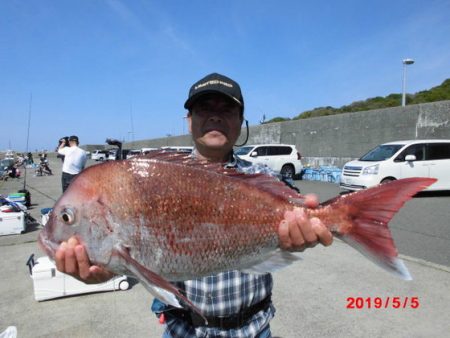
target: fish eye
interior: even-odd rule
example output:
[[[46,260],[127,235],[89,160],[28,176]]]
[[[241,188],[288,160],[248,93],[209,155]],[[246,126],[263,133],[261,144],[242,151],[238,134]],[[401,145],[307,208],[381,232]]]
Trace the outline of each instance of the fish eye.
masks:
[[[75,215],[73,210],[69,208],[65,208],[61,211],[60,216],[64,223],[65,223],[68,225],[72,225],[75,221]]]

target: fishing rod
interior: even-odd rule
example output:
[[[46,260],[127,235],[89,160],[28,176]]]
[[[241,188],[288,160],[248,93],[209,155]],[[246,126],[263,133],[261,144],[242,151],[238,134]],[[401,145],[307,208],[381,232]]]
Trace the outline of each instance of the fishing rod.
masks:
[[[27,138],[26,141],[26,146],[25,153],[28,154],[29,140],[30,127],[31,115],[32,97],[32,92],[30,95],[29,105],[28,116]],[[27,172],[26,169],[26,163],[25,165],[24,182],[23,189],[25,189],[26,185]]]
[[[20,192],[18,193],[25,193],[26,203],[26,204],[28,208],[31,204],[31,199],[29,191],[26,188],[27,173],[26,162],[24,164],[24,178],[23,189],[18,191]],[[29,141],[30,127],[31,117],[32,97],[32,93],[30,93],[29,107],[28,112],[28,125],[27,130],[26,147],[25,152],[28,156]]]

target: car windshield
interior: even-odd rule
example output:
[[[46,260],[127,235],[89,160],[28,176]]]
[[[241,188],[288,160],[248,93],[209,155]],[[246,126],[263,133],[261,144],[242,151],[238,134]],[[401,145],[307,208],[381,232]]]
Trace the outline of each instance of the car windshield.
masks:
[[[246,155],[255,147],[248,146],[250,147],[242,147],[238,148],[233,152],[237,155]]]
[[[387,145],[380,145],[370,151],[363,156],[358,160],[362,161],[382,161],[392,157],[399,149],[403,147],[403,145],[399,144],[391,144]]]
[[[3,167],[8,167],[14,164],[14,160],[6,159],[0,161],[0,166]]]

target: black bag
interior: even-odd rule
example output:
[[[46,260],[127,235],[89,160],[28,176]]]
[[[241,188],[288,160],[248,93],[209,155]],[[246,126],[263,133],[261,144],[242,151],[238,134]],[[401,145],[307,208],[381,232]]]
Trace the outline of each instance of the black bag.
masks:
[[[23,193],[25,194],[25,198],[26,204],[25,202],[26,207],[30,207],[31,205],[31,196],[29,191],[25,189],[22,189],[17,192],[19,193]]]

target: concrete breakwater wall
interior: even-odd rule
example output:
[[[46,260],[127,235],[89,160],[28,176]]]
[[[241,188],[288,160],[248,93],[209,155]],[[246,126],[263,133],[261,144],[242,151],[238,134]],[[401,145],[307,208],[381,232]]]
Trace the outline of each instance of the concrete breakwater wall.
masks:
[[[260,125],[250,127],[250,135],[247,144],[278,143],[295,144],[303,156],[303,164],[312,166],[331,165],[342,167],[345,162],[359,157],[377,145],[390,141],[412,139],[435,139],[439,138],[450,139],[450,100],[430,103],[350,113]],[[154,147],[184,145],[192,145],[190,134],[181,136],[169,137],[125,143],[123,149],[138,149],[144,147]],[[245,128],[243,128],[238,144],[245,140]]]

